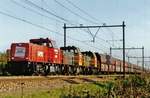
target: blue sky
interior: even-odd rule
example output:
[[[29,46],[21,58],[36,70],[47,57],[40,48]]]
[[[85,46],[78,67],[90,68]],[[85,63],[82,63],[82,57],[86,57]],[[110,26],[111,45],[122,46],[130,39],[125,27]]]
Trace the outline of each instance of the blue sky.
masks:
[[[102,25],[104,22],[106,25],[121,24],[124,20],[126,24],[126,47],[140,47],[145,46],[145,55],[148,56],[150,55],[149,50],[150,52],[150,44],[149,46],[150,38],[149,40],[150,35],[149,31],[150,31],[150,5],[150,0],[69,0],[77,6],[82,9],[96,19],[96,20],[89,17],[70,4],[65,0],[56,0],[60,3],[64,5],[72,11],[78,14],[87,19],[98,23],[99,24],[94,24],[90,22],[86,21],[75,15],[70,12],[61,6],[54,0],[28,0],[39,6],[53,13],[70,21],[72,21],[66,25],[72,26],[69,24],[72,23],[76,25],[82,24],[85,25]],[[63,22],[65,22],[61,20],[26,3],[24,2],[27,0],[1,0],[0,5],[0,11],[10,14],[10,15],[18,17],[47,28],[54,31],[54,32],[49,31],[45,30],[23,22],[6,16],[0,14],[0,51],[5,51],[5,49],[9,48],[12,42],[28,42],[28,40],[32,38],[47,37],[51,38],[56,40],[58,46],[63,46],[63,36],[56,34],[55,32],[59,32],[59,33],[63,34]],[[79,47],[83,50],[87,50],[98,51],[102,53],[109,53],[109,46],[115,47],[122,47],[122,42],[114,42],[114,46],[113,46],[112,42],[107,41],[113,39],[117,40],[122,38],[122,30],[118,28],[119,29],[113,28],[106,29],[101,27],[97,36],[95,44],[89,41],[93,39],[88,33],[83,30],[79,29],[73,29],[67,30],[67,35],[75,39],[82,41],[82,42],[75,41],[71,39],[67,38],[67,45],[75,45]],[[32,12],[14,3],[14,1],[26,7],[52,18],[53,19],[49,19]],[[141,56],[141,51],[137,50],[138,51],[127,51],[128,54],[133,56],[136,55]],[[113,55],[120,57],[121,50],[117,52],[113,52]],[[96,31],[96,29],[91,29],[93,35]],[[62,23],[55,20],[56,19],[62,22]]]

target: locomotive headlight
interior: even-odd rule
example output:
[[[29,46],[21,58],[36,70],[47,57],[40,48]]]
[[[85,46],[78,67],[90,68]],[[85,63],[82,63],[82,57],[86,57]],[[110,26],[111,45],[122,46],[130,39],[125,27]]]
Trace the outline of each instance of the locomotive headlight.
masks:
[[[21,46],[23,44],[19,43],[18,45]]]
[[[26,57],[25,59],[28,60],[30,58]]]
[[[55,55],[55,59],[56,58],[59,56]]]
[[[10,58],[13,59],[14,59],[14,57]]]

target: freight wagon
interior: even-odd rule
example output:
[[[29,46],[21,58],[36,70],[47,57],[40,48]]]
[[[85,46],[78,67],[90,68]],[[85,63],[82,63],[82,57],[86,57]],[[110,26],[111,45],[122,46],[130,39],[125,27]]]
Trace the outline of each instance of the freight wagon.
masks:
[[[38,74],[46,75],[51,73],[52,72],[56,74],[102,74],[123,73],[123,61],[119,59],[110,56],[106,54],[101,54],[97,52],[87,51],[85,51],[81,52],[79,48],[74,46],[70,46],[57,48],[55,46],[55,41],[52,40],[48,38],[40,38],[38,39],[31,39],[30,42],[24,43],[12,43],[9,52],[8,66],[8,70],[11,74],[18,75],[40,75]],[[135,72],[139,73],[142,72],[141,68],[133,64],[126,62],[125,63],[125,72],[127,73],[131,72]]]

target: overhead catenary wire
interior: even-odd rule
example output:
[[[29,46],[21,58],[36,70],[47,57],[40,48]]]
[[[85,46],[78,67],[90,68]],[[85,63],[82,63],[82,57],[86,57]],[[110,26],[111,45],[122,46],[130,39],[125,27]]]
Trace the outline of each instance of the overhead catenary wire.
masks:
[[[75,13],[71,10],[56,0],[55,1],[55,2],[63,7],[69,11],[75,14],[75,15],[80,17],[81,19],[80,15]],[[98,38],[101,40],[109,44],[110,46],[110,43],[101,38]],[[93,34],[92,38],[94,36]],[[82,19],[84,18],[83,16]],[[91,22],[91,21],[90,20],[90,22]],[[85,31],[85,30],[84,29],[84,31]],[[87,31],[86,30],[86,32],[87,32]],[[89,32],[88,31],[88,33],[89,33]],[[96,36],[95,35],[95,37],[96,37]],[[83,42],[83,41],[82,40],[82,42]]]
[[[68,11],[81,18],[84,20],[85,20],[84,16],[83,18],[81,17],[73,11],[65,6],[65,5],[62,4],[56,0],[54,0],[55,2],[64,8],[68,10]],[[95,36],[94,35],[95,39],[96,37],[105,42],[111,45],[110,43],[103,39],[99,37]],[[89,34],[93,37],[93,34],[92,33],[88,31]],[[97,23],[92,21],[92,23],[97,24],[99,23]],[[90,20],[89,22],[91,22]],[[98,32],[97,31],[97,33],[98,33]]]
[[[109,45],[111,44],[108,42],[107,43],[105,39],[104,41],[104,39],[97,36],[96,36],[98,39],[104,42]],[[97,43],[104,48],[109,48],[109,46],[107,47],[108,46],[101,43]],[[93,44],[93,40],[83,40],[85,41],[81,41],[87,43],[88,42],[92,42]],[[86,36],[86,35],[82,33],[82,34]],[[82,30],[81,28],[80,30]],[[95,40],[95,42],[96,42],[96,41]]]
[[[39,26],[41,27],[40,24]],[[36,25],[37,25],[37,24],[36,23]],[[45,27],[44,26],[44,28],[45,28]]]
[[[69,0],[66,0],[67,2],[76,8],[81,12],[83,13],[92,19],[96,21],[100,21],[99,20],[91,15],[87,12],[82,9]],[[107,29],[113,34],[114,34],[112,30],[109,28],[105,28]],[[109,42],[105,41],[106,43],[111,44]],[[95,22],[95,24],[100,24],[96,22]],[[112,38],[113,39],[114,39],[113,35]],[[101,23],[102,23],[102,22],[101,21]],[[89,33],[89,32],[88,31],[88,33]],[[91,33],[90,34],[91,36]],[[95,37],[96,37],[96,36],[95,35]],[[101,39],[101,38],[100,37],[100,39]],[[104,40],[103,39],[103,41],[104,41]]]
[[[29,3],[28,4],[37,8],[45,12],[45,11],[48,12],[46,11],[50,12],[48,10],[41,7],[28,0],[23,0],[28,2],[25,3]],[[74,25],[76,24],[70,23],[71,22],[67,20],[66,22],[68,22],[72,25]],[[106,43],[108,42],[106,41],[105,41]],[[103,38],[98,38],[101,39]],[[56,14],[55,13],[55,15],[56,15]],[[58,17],[57,16],[57,18],[58,18]],[[66,19],[65,18],[65,20],[66,20]],[[104,42],[104,39],[103,40]],[[110,44],[110,43],[109,42],[109,44]]]
[[[35,13],[48,19],[56,21],[61,23],[65,23],[64,22],[51,17],[45,15],[39,12],[27,7],[20,3],[15,1],[16,0],[10,0],[11,2],[29,11]]]
[[[79,24],[77,21],[74,21],[66,19],[67,20],[68,20],[67,24],[69,24],[75,26]],[[48,7],[50,6],[43,0],[42,3],[43,1],[43,5],[44,4]],[[51,9],[53,13],[57,13],[55,11]],[[45,8],[45,9],[49,10],[46,8]],[[66,22],[65,21],[65,23],[66,23]]]
[[[104,51],[102,52],[106,53],[108,52],[100,48],[96,47],[92,45],[87,44],[87,43],[77,39],[71,38],[71,39],[82,43],[87,46],[89,46],[98,50]],[[100,51],[98,51],[98,52],[99,52]]]
[[[27,1],[28,1],[29,0],[27,0]],[[44,8],[43,7],[43,9],[44,9]]]
[[[24,19],[20,18],[14,16],[1,11],[0,10],[0,14],[13,18],[17,20],[20,20],[21,21],[29,24],[37,27],[43,29],[47,30],[51,32],[55,32],[54,31],[40,25],[36,24]]]
[[[100,38],[98,38],[106,42],[107,43],[104,39]],[[73,25],[72,23],[71,25]],[[110,43],[109,42],[109,44],[110,44]]]
[[[57,18],[66,22],[70,22],[70,21],[60,16],[59,16],[52,12],[46,9],[41,7],[34,3],[28,0],[23,0],[24,2],[36,8],[49,14]]]
[[[52,30],[37,24],[35,24],[27,20],[20,18],[17,17],[4,12],[0,11],[0,14],[7,16],[20,21],[24,22],[39,28],[52,32],[57,34],[61,36],[62,36],[64,35],[58,32],[56,32]],[[82,43],[88,46],[92,47],[96,49],[102,50],[104,53],[105,51],[101,49],[94,46],[88,45],[86,44],[88,43],[85,43],[77,39],[75,39],[69,36],[66,36],[69,38],[75,41],[81,42]]]
[[[96,21],[99,19],[97,19],[82,9],[69,0],[66,0],[67,2],[76,8],[83,13],[88,16],[92,19]]]
[[[41,7],[40,7],[32,2],[29,1],[29,0],[25,0],[23,1],[28,1],[28,5],[29,3],[30,5],[35,7],[39,9],[42,9],[43,12],[43,8],[45,12],[45,9],[47,13],[48,10]],[[58,18],[58,17],[57,16],[57,18]]]
[[[35,12],[35,13],[43,16],[43,14],[42,14],[31,9],[24,6],[17,2],[13,0],[11,1],[16,4],[17,4],[17,5],[27,9],[33,12]],[[46,16],[48,19],[49,17],[48,15],[48,17]],[[82,42],[84,41],[79,41]],[[72,23],[71,25],[73,25]],[[48,29],[47,27],[46,29]],[[45,16],[46,15],[44,15],[44,16]],[[44,26],[44,28],[45,28],[45,27]],[[52,31],[52,30],[51,29],[51,31]],[[54,31],[53,30],[53,32],[54,32]],[[61,33],[61,35],[62,35],[62,34]],[[86,44],[87,44],[87,43],[86,42]]]
[[[43,12],[47,12],[46,13],[51,15],[65,22],[62,23],[67,23],[68,24],[76,26],[74,25],[79,24],[77,23],[71,22],[71,21],[67,19],[56,14],[54,14],[56,13],[48,10],[48,9],[41,7],[38,5],[28,0],[23,0],[24,3],[28,4],[28,5],[38,9]],[[44,3],[45,3],[45,2],[44,1]]]
[[[79,23],[76,21],[68,20],[70,21],[66,24],[69,24],[73,26],[76,26],[80,24],[81,23]],[[48,7],[50,6],[43,0],[42,2]],[[54,10],[53,11],[54,13]],[[55,11],[55,13],[56,13],[56,12]]]
[[[82,20],[87,21],[91,23],[96,24],[96,22],[90,20],[82,16],[77,13],[76,13],[61,3],[59,1],[55,0],[54,0],[55,2],[70,12],[75,15],[81,18]]]
[[[81,12],[88,16],[90,18],[96,21],[100,21],[98,19],[94,17],[84,10],[79,7],[71,1],[69,0],[64,0],[66,1],[70,4]],[[108,31],[112,33],[112,40],[114,39],[114,35],[113,37],[114,33],[110,28],[106,28]],[[100,24],[98,23],[96,22],[96,24]],[[101,21],[101,23],[102,23],[102,22]]]

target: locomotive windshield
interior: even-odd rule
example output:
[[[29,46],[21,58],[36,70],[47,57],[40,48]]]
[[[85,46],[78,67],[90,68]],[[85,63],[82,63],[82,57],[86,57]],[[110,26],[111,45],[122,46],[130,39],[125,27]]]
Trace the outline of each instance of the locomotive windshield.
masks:
[[[20,57],[24,58],[25,56],[25,47],[18,47],[17,45],[15,52],[15,57]]]

